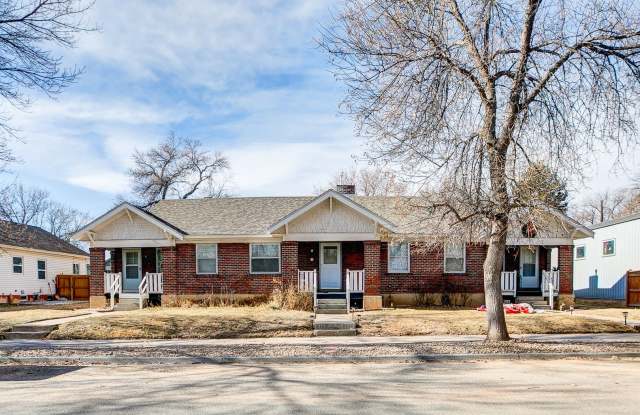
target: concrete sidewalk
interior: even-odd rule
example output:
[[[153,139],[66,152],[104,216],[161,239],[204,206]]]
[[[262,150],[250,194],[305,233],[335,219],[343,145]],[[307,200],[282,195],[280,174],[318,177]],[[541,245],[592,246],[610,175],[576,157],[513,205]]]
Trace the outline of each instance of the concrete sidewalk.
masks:
[[[359,336],[349,337],[282,337],[235,339],[191,339],[147,340],[8,340],[0,341],[0,349],[33,348],[69,349],[76,347],[91,347],[97,349],[142,348],[193,346],[236,346],[240,347],[250,345],[331,346],[358,346],[433,343],[445,342],[452,343],[483,342],[486,337],[481,335],[469,335],[465,336],[418,336],[372,337]],[[555,334],[513,335],[512,338],[535,342],[567,344],[583,343],[590,344],[640,343],[640,333],[607,333],[603,334]]]

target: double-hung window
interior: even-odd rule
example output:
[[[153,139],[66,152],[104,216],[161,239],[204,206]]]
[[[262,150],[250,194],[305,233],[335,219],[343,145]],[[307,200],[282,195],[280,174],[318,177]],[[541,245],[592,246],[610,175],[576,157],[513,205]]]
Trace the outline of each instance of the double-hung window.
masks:
[[[388,273],[408,273],[410,269],[410,251],[408,243],[398,243],[394,244],[388,244]]]
[[[217,244],[196,244],[196,274],[218,274],[218,250]]]
[[[445,244],[444,255],[444,273],[464,273],[466,270],[466,263],[465,244],[463,243]]]
[[[75,276],[76,275],[80,274],[80,264],[74,263],[72,265],[72,272]]]
[[[576,246],[575,251],[575,258],[578,259],[584,259],[586,255],[586,249],[585,245],[579,245],[581,246]]]
[[[13,257],[12,260],[13,269],[13,273],[22,274],[23,272],[23,258],[21,257]]]
[[[46,261],[44,260],[37,260],[37,273],[38,279],[45,279],[46,277]]]
[[[275,274],[280,273],[280,243],[268,243],[266,244],[250,244],[250,272],[253,274]]]
[[[611,239],[607,240],[602,241],[602,255],[605,256],[610,256],[615,255],[616,246],[615,245],[615,239]]]

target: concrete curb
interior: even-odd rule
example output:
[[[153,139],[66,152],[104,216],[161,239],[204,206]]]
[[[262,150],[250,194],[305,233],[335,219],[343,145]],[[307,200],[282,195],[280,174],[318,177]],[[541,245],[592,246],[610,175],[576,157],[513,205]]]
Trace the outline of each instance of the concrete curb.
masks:
[[[202,356],[176,357],[152,357],[138,356],[134,357],[114,356],[30,356],[19,357],[0,356],[0,364],[48,364],[76,362],[80,365],[159,365],[214,364],[234,364],[299,363],[366,363],[464,361],[493,360],[554,360],[571,358],[588,360],[611,359],[640,358],[640,352],[569,353],[557,353],[507,353],[485,354],[435,354],[401,355],[359,356],[304,356],[282,357],[247,357],[231,356],[209,357]]]

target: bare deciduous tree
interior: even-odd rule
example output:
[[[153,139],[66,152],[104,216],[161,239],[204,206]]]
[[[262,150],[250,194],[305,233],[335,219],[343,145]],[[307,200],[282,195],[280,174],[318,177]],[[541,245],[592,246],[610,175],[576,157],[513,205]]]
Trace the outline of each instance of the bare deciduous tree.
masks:
[[[340,184],[351,184],[355,185],[357,194],[365,196],[399,196],[407,194],[407,185],[401,181],[397,175],[391,171],[376,167],[371,167],[367,168],[362,168],[358,169],[354,168],[342,170],[335,174],[329,185],[333,188]]]
[[[222,173],[230,167],[226,158],[219,153],[212,154],[202,147],[202,143],[197,140],[177,137],[172,131],[164,141],[157,146],[144,152],[136,150],[133,157],[136,166],[129,171],[129,175],[133,183],[133,192],[147,206],[161,200],[169,198],[179,198],[186,199],[195,195],[203,193],[205,197],[220,197],[224,195],[224,180],[220,180]]]
[[[614,219],[626,215],[637,212],[640,207],[640,192],[633,188],[621,188],[598,193],[580,202],[578,206],[574,208],[573,214],[576,219],[584,223],[595,224]]]
[[[332,26],[325,30],[321,44],[329,53],[338,79],[344,81],[349,89],[342,108],[356,119],[362,135],[368,138],[370,159],[400,165],[408,175],[423,181],[424,211],[445,219],[447,234],[468,235],[467,228],[480,227],[486,230],[488,250],[484,266],[484,286],[488,323],[487,340],[504,340],[509,338],[502,305],[500,278],[508,231],[546,211],[545,198],[515,198],[518,182],[532,162],[542,162],[553,171],[580,175],[584,159],[590,159],[595,145],[603,142],[611,148],[623,149],[634,140],[634,108],[640,85],[640,15],[637,2],[614,0],[589,0],[576,2],[477,0],[347,0]]]
[[[20,224],[37,226],[68,242],[73,234],[89,221],[89,214],[51,200],[48,192],[41,189],[29,189],[20,184],[12,184],[0,190],[0,220]]]
[[[25,94],[25,90],[38,90],[50,96],[58,94],[67,86],[75,81],[81,72],[80,68],[62,68],[62,59],[49,51],[52,45],[69,49],[74,46],[75,35],[80,32],[92,30],[82,22],[83,15],[92,5],[92,1],[74,0],[5,0],[0,3],[0,96],[9,104],[18,108],[25,108],[29,103],[29,97]],[[3,133],[0,137],[0,170],[8,162],[14,161],[8,143],[8,138],[14,136],[15,132],[9,125],[6,114],[0,117],[0,129]]]

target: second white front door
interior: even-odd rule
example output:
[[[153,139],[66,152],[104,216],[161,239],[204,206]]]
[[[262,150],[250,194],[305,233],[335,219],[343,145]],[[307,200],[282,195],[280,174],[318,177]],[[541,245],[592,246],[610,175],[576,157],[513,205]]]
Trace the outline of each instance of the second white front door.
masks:
[[[539,283],[538,278],[538,247],[532,247],[522,246],[520,249],[520,288],[537,288]]]
[[[320,289],[337,290],[342,289],[341,272],[341,266],[340,243],[320,243]]]

